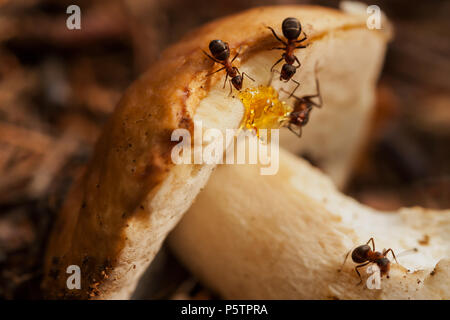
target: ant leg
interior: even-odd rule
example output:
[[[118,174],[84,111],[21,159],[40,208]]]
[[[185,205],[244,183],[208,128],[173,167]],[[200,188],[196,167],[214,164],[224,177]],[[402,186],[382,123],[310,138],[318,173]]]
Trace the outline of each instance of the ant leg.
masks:
[[[368,243],[372,242],[373,250],[374,252],[375,250],[375,245],[373,237],[372,236],[366,244],[370,244]]]
[[[241,48],[240,46],[236,54],[231,61],[231,63],[238,57],[240,53]]]
[[[276,73],[280,74],[280,76],[279,80],[284,82],[288,82],[289,80],[290,79],[286,80],[283,80],[281,76],[281,72],[277,70],[273,70],[273,72],[271,69],[272,74],[270,82],[271,80],[272,82],[273,74]]]
[[[292,127],[290,123],[288,126],[288,129],[300,138],[302,134],[302,129],[303,128],[299,127],[299,131],[297,133]]]
[[[362,278],[358,270],[358,268],[364,267],[365,266],[369,264],[370,263],[371,263],[370,261],[359,265],[355,267],[355,270],[358,275],[360,279],[360,282],[356,285],[360,285],[362,282]]]
[[[284,50],[287,48],[278,47],[274,47],[270,49],[268,50]]]
[[[303,48],[307,48],[309,46],[307,45],[300,45],[295,47],[296,48],[301,48],[299,49]]]
[[[297,90],[300,85],[301,84],[297,81],[293,79],[290,80],[297,84],[295,88],[291,93],[288,98],[291,98],[296,90]]]
[[[320,87],[319,82],[317,76],[315,80],[316,84],[316,92],[318,92],[314,95],[310,95],[302,97],[304,99],[308,101],[308,103],[316,107],[321,108],[323,104],[323,102],[322,97],[320,91]],[[311,100],[313,98],[318,98],[319,100],[319,102],[317,103]],[[297,97],[296,97],[297,99],[299,98]]]
[[[315,80],[316,84],[316,88],[317,92],[316,96],[319,98],[319,103],[317,104],[314,105],[319,108],[322,107],[323,103],[322,97],[320,91],[320,87],[319,82],[317,76]]]
[[[296,56],[294,56],[296,61],[298,64],[299,65],[295,68],[298,69],[301,65],[301,64],[299,60]]]
[[[349,250],[345,256],[344,260],[339,270],[337,271],[340,272],[341,272],[349,255],[352,250]]]
[[[231,96],[232,92],[232,81],[231,80],[229,81],[230,87],[230,91],[228,96]]]
[[[270,79],[268,83],[268,86],[272,85],[271,84],[275,73],[277,73],[281,75],[281,74],[278,70],[274,70],[271,72],[271,76]]]
[[[301,98],[304,100],[305,100],[306,104],[309,105],[309,108],[315,107],[320,108],[322,104],[314,102],[312,99],[312,98],[316,98],[318,96],[314,95],[311,95],[313,96],[305,96]]]
[[[307,36],[304,32],[304,37],[302,39],[294,41],[297,43],[299,43],[305,41],[307,38]]]
[[[302,97],[302,99],[306,100],[308,104],[309,104],[318,108],[322,108],[321,107],[323,103],[322,98],[320,92],[315,95],[310,95]],[[312,100],[312,98],[319,98],[319,102],[317,103]],[[298,97],[294,96],[295,97],[298,99]]]
[[[269,81],[267,85],[270,86],[272,82],[274,74],[276,70],[275,69],[272,73],[271,71],[271,75]]]
[[[275,63],[271,68],[270,71],[273,72],[273,68],[278,64],[285,58],[283,57],[281,58],[276,62]]]
[[[299,97],[293,94],[293,91],[291,96],[298,100],[302,101],[308,105],[311,105],[307,108],[311,110],[313,105],[314,106],[320,108],[322,104],[320,97],[321,99],[321,97],[317,95],[311,95],[307,96]],[[317,98],[315,97],[319,97],[320,101],[321,102],[317,103],[311,100],[313,98]],[[281,87],[280,91],[284,92],[289,94],[290,93],[282,88]]]
[[[202,50],[205,55],[209,58],[215,62],[222,64],[222,62],[216,59],[203,50]]]
[[[277,73],[281,75],[281,72],[277,70],[273,70],[272,73],[273,75],[273,73]]]
[[[291,93],[283,88],[281,88],[280,91],[286,93],[286,94],[290,94]],[[299,99],[300,99],[300,98],[294,95],[292,95],[294,98]]]
[[[393,250],[390,248],[384,252],[384,256],[386,256],[388,252],[391,252],[397,264],[399,264],[397,260]]]
[[[292,97],[293,97],[298,100],[305,101],[306,103],[305,99],[306,101],[305,97],[300,97],[293,94],[293,91],[292,93]],[[280,91],[290,94],[288,91],[283,88],[281,88]],[[306,97],[308,97],[307,95]]]
[[[270,29],[276,39],[282,43],[286,46],[287,46],[287,43],[285,42],[281,39],[279,37],[276,33],[272,27],[269,26],[266,28]]]
[[[225,67],[223,67],[213,72],[207,74],[206,77],[210,76],[216,73],[225,69]]]
[[[249,76],[249,75],[244,72],[242,73],[242,77],[246,76],[248,78],[254,82],[255,80]]]
[[[223,90],[225,87],[228,76],[228,73],[227,73],[224,81]]]
[[[255,81],[254,79],[244,72],[241,74],[239,70],[235,67],[232,68],[240,75],[242,75],[242,79],[245,77],[243,76],[247,76],[250,80]]]

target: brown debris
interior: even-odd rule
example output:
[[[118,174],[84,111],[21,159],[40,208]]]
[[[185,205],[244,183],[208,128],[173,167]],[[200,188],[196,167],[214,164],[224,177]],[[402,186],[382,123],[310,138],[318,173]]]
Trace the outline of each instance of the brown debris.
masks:
[[[419,244],[424,246],[429,244],[430,240],[430,239],[429,235],[425,234],[422,239],[418,240],[418,242]]]

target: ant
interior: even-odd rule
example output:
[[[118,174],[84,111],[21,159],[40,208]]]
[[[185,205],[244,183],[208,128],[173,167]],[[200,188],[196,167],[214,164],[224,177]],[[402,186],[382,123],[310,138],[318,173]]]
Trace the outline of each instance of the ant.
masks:
[[[317,76],[315,77],[316,85],[316,94],[300,97],[293,95],[293,91],[291,94],[296,100],[293,111],[288,115],[289,118],[287,128],[299,137],[301,137],[302,131],[302,127],[308,123],[310,114],[314,106],[320,108],[323,102],[321,96],[319,82]],[[318,98],[319,102],[317,103],[312,100],[314,98]],[[298,131],[294,130],[293,126],[297,126]],[[288,93],[286,90],[282,89],[280,90]]]
[[[281,39],[276,33],[272,27],[266,27],[271,30],[275,38],[285,46],[283,47],[275,47],[270,50],[283,50],[285,51],[282,56],[278,61],[274,63],[270,70],[273,72],[273,68],[284,59],[286,63],[282,67],[280,74],[280,80],[289,81],[293,76],[296,72],[296,69],[302,65],[298,59],[294,54],[294,50],[300,48],[305,48],[308,46],[299,44],[307,39],[307,36],[304,32],[304,36],[301,40],[297,40],[300,35],[302,31],[301,25],[298,19],[293,17],[289,17],[284,19],[282,23],[282,31],[284,36],[287,40],[287,42]],[[292,79],[297,85],[297,86],[293,92],[297,89],[300,84],[296,81]],[[298,62],[298,66],[294,66],[294,62]]]
[[[229,75],[230,79],[230,96],[232,92],[232,85],[238,90],[242,90],[243,80],[244,76],[247,76],[250,80],[254,81],[255,80],[244,72],[241,74],[238,69],[232,65],[233,61],[239,56],[239,52],[237,52],[230,62],[230,51],[229,47],[227,43],[221,40],[212,40],[209,44],[209,49],[212,55],[212,56],[207,53],[203,51],[205,55],[215,62],[216,62],[224,66],[223,67],[205,76],[209,76],[225,69],[227,74],[226,75],[223,88],[224,88]]]
[[[390,248],[386,250],[384,249],[382,253],[378,251],[375,251],[375,246],[374,239],[370,238],[366,244],[356,247],[353,251],[351,250],[346,254],[342,268],[345,263],[347,259],[350,252],[352,252],[352,260],[356,263],[360,263],[354,268],[359,277],[360,281],[357,285],[362,284],[362,279],[358,269],[367,265],[371,263],[375,263],[380,268],[381,276],[386,275],[389,279],[390,261],[387,257],[388,252],[391,252],[397,264],[398,264],[394,251]],[[370,248],[369,243],[372,242],[372,248]]]

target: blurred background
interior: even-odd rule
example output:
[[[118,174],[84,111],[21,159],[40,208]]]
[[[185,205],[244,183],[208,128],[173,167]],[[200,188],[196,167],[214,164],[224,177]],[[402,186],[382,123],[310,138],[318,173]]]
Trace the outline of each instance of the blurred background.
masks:
[[[338,1],[225,0],[221,1],[181,0],[83,0],[0,0],[0,299],[40,299],[41,295],[39,288],[43,252],[52,222],[73,179],[82,172],[103,124],[127,86],[155,60],[163,49],[180,38],[188,31],[210,20],[256,6],[295,3],[311,3],[338,8]],[[377,112],[374,119],[368,144],[344,192],[373,207],[383,210],[395,209],[402,206],[420,205],[435,208],[450,208],[450,1],[426,1],[386,0],[366,2],[378,5],[394,23],[395,39],[390,45],[377,92]],[[199,283],[173,257],[168,249],[164,247],[145,276],[148,284],[136,291],[135,299],[182,298],[201,299],[220,298]],[[81,7],[81,30],[67,30],[66,25],[66,9],[71,3]]]

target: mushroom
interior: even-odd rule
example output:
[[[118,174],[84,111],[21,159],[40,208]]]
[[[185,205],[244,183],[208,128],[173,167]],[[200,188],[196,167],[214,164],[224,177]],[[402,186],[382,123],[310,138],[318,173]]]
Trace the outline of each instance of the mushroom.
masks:
[[[229,89],[222,89],[224,73],[207,76],[216,67],[202,52],[212,39],[224,39],[234,54],[240,49],[240,54],[234,63],[241,71],[251,75],[255,82],[244,80],[244,89],[268,84],[271,80],[270,66],[279,58],[279,52],[267,50],[276,45],[276,41],[265,26],[279,27],[284,18],[295,15],[300,21],[311,45],[295,53],[302,63],[294,78],[302,84],[299,92],[309,93],[314,90],[314,66],[318,64],[318,74],[325,103],[322,109],[315,113],[308,125],[308,135],[294,142],[321,160],[323,169],[335,175],[336,180],[344,180],[364,136],[374,102],[374,90],[390,34],[382,30],[367,30],[364,16],[346,14],[336,10],[312,6],[282,6],[278,7],[260,7],[212,22],[191,33],[165,51],[159,60],[127,90],[105,127],[86,171],[70,192],[53,228],[46,254],[43,288],[49,298],[110,299],[125,299],[130,297],[144,271],[148,267],[167,235],[190,207],[194,199],[206,183],[215,164],[191,164],[175,165],[171,158],[172,149],[178,143],[171,140],[172,131],[181,128],[193,134],[201,121],[204,130],[209,128],[232,129],[240,126],[244,111],[243,104],[235,93],[229,96]],[[67,287],[67,267],[78,266],[81,272],[81,289]],[[293,89],[292,83],[281,83],[272,78],[272,85],[276,88]],[[203,142],[205,147],[215,141]]]

